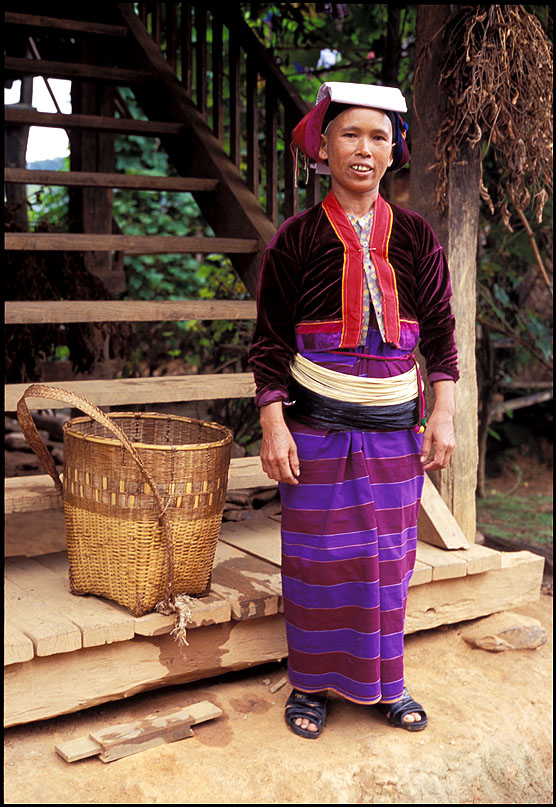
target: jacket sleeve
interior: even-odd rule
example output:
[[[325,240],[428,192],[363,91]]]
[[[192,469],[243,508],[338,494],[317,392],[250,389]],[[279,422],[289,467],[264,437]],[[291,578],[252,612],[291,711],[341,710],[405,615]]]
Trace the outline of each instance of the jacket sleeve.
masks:
[[[295,324],[295,315],[299,293],[300,273],[295,251],[284,251],[277,246],[275,237],[264,253],[261,268],[257,301],[257,316],[254,334],[249,356],[249,361],[254,373],[256,387],[255,402],[259,407],[278,400],[287,401],[291,361],[296,351]]]
[[[433,248],[420,257],[417,267],[417,300],[420,334],[420,350],[426,362],[427,374],[431,382],[446,379],[458,380],[457,351],[455,339],[455,321],[451,308],[452,292],[448,266],[444,251],[431,229],[428,246]]]

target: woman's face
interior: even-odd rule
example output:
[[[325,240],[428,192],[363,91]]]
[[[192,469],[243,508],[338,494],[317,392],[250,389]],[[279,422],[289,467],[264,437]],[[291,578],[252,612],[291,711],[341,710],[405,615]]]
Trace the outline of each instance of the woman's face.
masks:
[[[328,162],[332,177],[332,188],[351,194],[378,193],[378,186],[387,169],[393,162],[392,126],[389,117],[381,110],[364,107],[350,107],[333,119],[321,139],[319,157]]]

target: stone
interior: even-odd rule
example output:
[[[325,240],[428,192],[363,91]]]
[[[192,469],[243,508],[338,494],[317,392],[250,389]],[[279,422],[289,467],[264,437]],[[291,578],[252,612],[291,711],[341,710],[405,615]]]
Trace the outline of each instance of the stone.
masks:
[[[465,641],[474,647],[493,652],[501,652],[507,650],[535,649],[545,644],[548,638],[547,631],[537,619],[512,612],[503,612],[478,620],[463,630],[462,635]]]

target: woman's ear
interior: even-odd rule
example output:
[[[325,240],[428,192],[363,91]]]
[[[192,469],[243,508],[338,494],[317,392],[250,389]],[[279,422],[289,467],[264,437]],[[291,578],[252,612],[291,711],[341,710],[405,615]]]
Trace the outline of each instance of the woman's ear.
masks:
[[[319,158],[326,161],[328,159],[327,148],[327,139],[325,135],[321,134],[320,137],[320,144],[318,154]]]
[[[392,143],[392,148],[389,161],[388,163],[388,167],[389,167],[393,164],[394,158],[393,152],[396,145],[396,143]]]

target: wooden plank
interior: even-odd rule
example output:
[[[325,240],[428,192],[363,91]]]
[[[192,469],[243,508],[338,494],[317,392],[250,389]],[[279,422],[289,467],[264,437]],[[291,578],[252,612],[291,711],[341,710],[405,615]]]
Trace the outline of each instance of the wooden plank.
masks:
[[[432,579],[432,567],[427,564],[425,564],[416,559],[413,573],[409,583],[409,587],[412,587],[430,583]]]
[[[28,661],[34,657],[34,649],[33,644],[30,638],[24,634],[7,614],[5,609],[4,618],[4,666],[15,663]]]
[[[252,373],[233,373],[231,374],[215,374],[176,376],[170,376],[155,378],[135,378],[123,379],[61,382],[57,386],[80,395],[100,407],[107,406],[149,403],[176,402],[230,398],[248,398],[254,395],[255,387]],[[5,412],[16,412],[17,403],[30,384],[10,384],[5,387]],[[28,398],[30,407],[34,409],[66,408],[66,404],[48,399]]]
[[[277,482],[269,478],[262,468],[260,456],[249,456],[251,457],[236,458],[232,459],[230,466],[228,490],[238,490],[250,488],[265,487],[277,487]]]
[[[218,180],[193,177],[173,177],[108,173],[93,173],[85,171],[66,171],[32,170],[17,168],[6,168],[4,174],[4,182],[9,183],[22,183],[32,185],[41,185],[75,187],[84,187],[159,191],[184,192],[215,191],[218,186]]]
[[[23,664],[13,664],[5,669],[4,696],[4,723],[6,727],[79,711],[89,707],[160,687],[202,680],[228,672],[283,659],[288,654],[283,615],[278,614],[264,619],[251,619],[199,628],[192,632],[187,652],[182,652],[171,635],[147,638],[137,637],[129,641],[83,649],[62,657],[35,658]]]
[[[99,757],[103,762],[109,762],[147,749],[193,736],[191,725],[221,716],[223,711],[206,700],[189,706],[162,709],[141,719],[95,731],[88,736],[100,746]]]
[[[431,567],[433,581],[465,576],[468,572],[468,563],[461,553],[456,552],[443,549],[417,541],[417,560]]]
[[[42,15],[28,14],[6,11],[4,14],[4,22],[7,24],[18,25],[35,28],[47,28],[107,36],[126,37],[128,32],[125,26],[116,25],[91,21],[86,21],[56,18]]]
[[[13,477],[5,479],[5,495],[4,502],[5,514],[36,511],[62,508],[62,499],[56,491],[52,479],[47,475],[37,475],[39,476]]]
[[[106,300],[102,301],[68,301],[9,301],[5,302],[4,324],[66,323],[75,322],[138,322],[208,320],[224,319],[231,320],[244,320],[256,318],[256,301],[193,300],[165,301]]]
[[[420,541],[448,549],[458,549],[467,548],[471,545],[432,481],[426,473],[424,483],[418,522],[418,537]]]
[[[157,80],[150,71],[110,67],[106,67],[98,65],[32,59],[16,57],[5,57],[5,74],[11,77],[36,76],[43,76],[47,78],[58,78],[72,80],[76,79],[108,82],[124,86],[140,84],[152,84]]]
[[[231,606],[223,597],[213,592],[205,597],[193,600],[191,604],[192,617],[186,626],[186,630],[231,621]],[[139,636],[156,636],[169,633],[175,628],[175,616],[151,612],[135,619],[135,634]]]
[[[263,560],[248,555],[220,541],[217,546],[215,562],[212,575],[211,590],[226,599],[231,605],[232,618],[236,620],[245,620],[277,614],[281,606],[281,578],[279,569]]]
[[[28,591],[13,580],[10,567],[10,559],[6,559],[6,576],[4,582],[4,598],[5,608],[15,626],[32,641],[35,654],[39,656],[45,656],[70,652],[82,648],[82,641],[81,632],[77,626],[66,617],[48,597],[39,591]]]
[[[181,143],[164,141],[164,147],[179,173],[189,175],[192,169],[186,165],[191,153],[195,154],[195,171],[201,176],[212,176],[221,180],[221,186],[218,194],[204,195],[196,199],[203,214],[217,235],[251,234],[258,239],[261,245],[261,252],[250,256],[235,256],[231,259],[241,278],[252,295],[256,296],[260,270],[260,257],[264,247],[274,235],[275,229],[264,213],[257,198],[247,187],[239,171],[226,154],[222,145],[214,135],[205,119],[195,107],[177,77],[129,4],[119,2],[117,6],[137,47],[137,59],[147,62],[160,81],[160,92],[152,93],[146,88],[137,87],[136,97],[148,118],[156,119],[166,114],[166,109],[171,109],[173,118],[187,124],[187,146]]]
[[[129,255],[140,255],[202,253],[247,254],[257,253],[260,243],[255,239],[234,238],[163,236],[138,236],[80,233],[5,233],[5,249],[17,251],[83,251],[87,252],[122,251]]]
[[[281,564],[281,535],[280,524],[273,520],[261,517],[238,522],[226,522],[221,525],[220,540],[228,545],[273,564],[279,568]]]
[[[500,568],[485,572],[447,580],[440,580],[429,585],[410,587],[408,597],[405,628],[406,633],[437,627],[483,616],[504,610],[510,610],[538,600],[542,581],[544,559],[527,551],[501,553],[501,563]]]
[[[79,635],[79,646],[88,647],[131,639],[135,634],[135,619],[122,607],[98,597],[78,596],[71,594],[68,579],[68,564],[66,552],[32,558],[21,558],[15,557],[6,559],[5,568],[6,583],[10,581],[25,592],[30,602],[45,602],[66,620]],[[13,598],[10,602],[10,616],[27,634],[27,622],[18,612],[19,604]]]
[[[62,508],[62,499],[56,491],[52,479],[47,475],[40,475],[35,476],[5,478],[5,514]],[[229,471],[228,491],[262,487],[271,482],[261,468],[260,457],[247,457],[245,458],[232,458]]]
[[[467,574],[476,574],[500,568],[501,562],[501,555],[499,551],[483,545],[475,544],[464,550],[459,550],[450,554],[456,555],[464,559],[467,565]]]
[[[101,751],[98,757],[104,762],[110,762],[148,749],[193,736],[191,725],[192,719],[182,710],[179,712],[167,717],[160,715],[157,720],[150,721],[146,720],[147,725],[138,730],[137,726],[132,724],[126,724],[90,734],[93,740],[101,745]]]
[[[101,750],[101,745],[89,737],[80,737],[55,746],[55,751],[66,761],[71,763],[82,759],[97,755]]]
[[[4,120],[6,125],[23,125],[69,129],[81,129],[124,134],[135,134],[147,137],[174,136],[182,134],[184,130],[183,123],[172,121],[140,120],[129,118],[116,118],[103,116],[80,114],[46,113],[33,110],[16,109],[6,105],[4,113]]]

